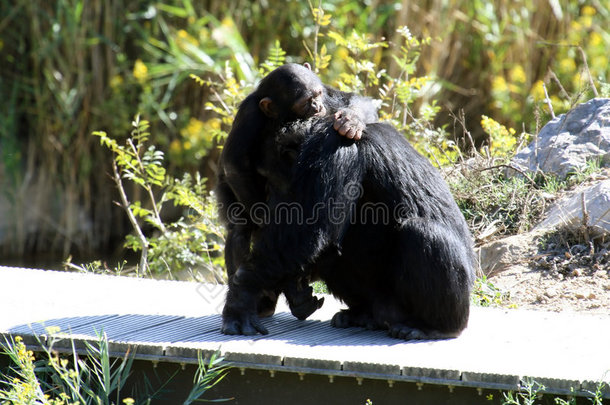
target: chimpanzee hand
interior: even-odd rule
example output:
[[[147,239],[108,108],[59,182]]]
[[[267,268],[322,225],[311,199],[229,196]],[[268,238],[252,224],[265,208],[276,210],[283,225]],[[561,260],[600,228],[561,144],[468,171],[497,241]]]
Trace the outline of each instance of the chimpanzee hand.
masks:
[[[321,308],[324,302],[324,298],[318,298],[314,296],[310,296],[300,302],[294,303],[289,301],[289,305],[291,312],[297,319],[302,320],[306,319],[314,312],[318,309]]]
[[[255,335],[259,333],[266,335],[268,334],[268,330],[262,325],[256,312],[241,312],[243,313],[238,313],[231,316],[225,315],[223,317],[221,332],[227,335]]]
[[[345,136],[350,139],[358,140],[361,139],[363,131],[365,128],[365,124],[353,110],[349,109],[341,109],[334,114],[334,129],[338,131],[340,135]]]
[[[293,280],[285,285],[283,288],[284,295],[286,296],[291,312],[297,319],[304,320],[323,305],[324,298],[318,298],[313,295],[313,288],[308,284],[309,280],[305,277],[297,280]]]

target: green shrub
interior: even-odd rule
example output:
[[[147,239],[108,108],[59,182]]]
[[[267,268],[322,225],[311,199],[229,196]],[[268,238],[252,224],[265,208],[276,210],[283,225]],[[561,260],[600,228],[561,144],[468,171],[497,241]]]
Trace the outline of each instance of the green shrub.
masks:
[[[218,220],[213,197],[207,193],[203,179],[197,175],[193,176],[186,174],[180,179],[175,179],[168,175],[163,165],[164,154],[153,145],[148,144],[150,136],[148,122],[136,117],[132,124],[134,129],[123,145],[100,130],[93,133],[100,138],[101,144],[109,148],[115,154],[112,164],[114,177],[121,199],[121,206],[125,211],[133,227],[135,235],[127,235],[125,247],[141,252],[137,273],[159,275],[168,274],[174,278],[177,273],[188,271],[196,278],[201,278],[208,281],[220,281],[224,279],[221,267],[223,263],[222,251],[224,243],[223,230]],[[167,204],[182,208],[182,217],[166,224],[162,217],[162,208]],[[124,181],[129,180],[133,186],[142,190],[142,201],[129,202]],[[151,235],[145,236],[144,225],[152,227]]]
[[[7,373],[0,376],[0,402],[4,404],[26,405],[112,405],[142,403],[151,403],[146,401],[154,400],[154,395],[136,399],[126,396],[122,390],[133,375],[132,365],[134,360],[133,353],[127,352],[123,358],[110,359],[108,341],[103,333],[98,334],[97,343],[86,343],[86,356],[79,356],[73,344],[71,355],[62,355],[52,348],[58,332],[55,328],[48,328],[48,332],[52,337],[49,346],[38,341],[41,351],[41,359],[37,361],[32,351],[27,349],[21,337],[7,338],[0,348],[0,353],[8,356],[13,363]],[[199,354],[198,365],[192,388],[183,404],[188,405],[200,398],[203,394],[226,376],[230,365],[223,363],[223,358],[216,353],[206,362]]]

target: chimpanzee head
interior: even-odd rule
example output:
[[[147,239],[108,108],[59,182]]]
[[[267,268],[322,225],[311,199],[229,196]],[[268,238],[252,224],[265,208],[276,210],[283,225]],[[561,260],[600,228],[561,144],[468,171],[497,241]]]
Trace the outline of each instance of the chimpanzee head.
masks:
[[[325,103],[325,87],[308,65],[286,64],[269,73],[260,83],[256,91],[260,97],[259,106],[266,116],[279,122],[285,122],[317,116],[325,116],[327,109]]]

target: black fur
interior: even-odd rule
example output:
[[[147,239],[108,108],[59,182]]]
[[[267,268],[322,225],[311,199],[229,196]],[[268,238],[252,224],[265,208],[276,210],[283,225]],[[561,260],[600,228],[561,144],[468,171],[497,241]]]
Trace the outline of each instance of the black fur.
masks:
[[[474,261],[469,230],[443,179],[427,160],[415,151],[401,134],[388,124],[368,124],[362,140],[356,142],[337,136],[328,120],[313,119],[288,126],[283,132],[288,137],[299,134],[304,137],[288,188],[274,190],[269,199],[269,223],[259,230],[249,258],[230,281],[222,329],[247,334],[263,330],[258,320],[255,297],[262,291],[280,288],[296,280],[319,278],[325,281],[332,293],[346,303],[349,309],[335,315],[331,323],[337,327],[358,326],[387,329],[392,336],[405,339],[431,339],[455,337],[466,327],[469,314],[469,298],[474,279]],[[300,219],[282,216],[278,208],[288,204],[300,207],[302,214]]]
[[[323,102],[327,115],[340,111],[349,111],[363,123],[373,122],[377,120],[376,108],[370,99],[351,93],[342,92],[322,84],[317,76],[307,68],[294,64],[287,64],[273,71],[262,80],[255,91],[244,100],[239,108],[231,130],[223,148],[218,167],[217,185],[215,190],[219,205],[219,213],[227,228],[225,255],[228,278],[232,279],[237,269],[246,259],[261,224],[253,220],[251,213],[254,207],[267,202],[274,190],[287,189],[295,153],[298,149],[302,140],[298,137],[289,145],[284,142],[289,161],[285,160],[285,152],[276,150],[276,138],[279,128],[300,118],[291,110],[295,102],[312,88],[323,88]],[[293,314],[299,318],[305,318],[322,305],[322,301],[312,296],[306,279],[301,279],[296,285],[286,286],[285,291]],[[257,308],[260,316],[268,316],[274,313],[278,295],[282,290],[272,289],[259,292]],[[273,99],[275,116],[271,117],[262,112],[259,104],[264,97]],[[227,329],[227,333],[240,331]]]

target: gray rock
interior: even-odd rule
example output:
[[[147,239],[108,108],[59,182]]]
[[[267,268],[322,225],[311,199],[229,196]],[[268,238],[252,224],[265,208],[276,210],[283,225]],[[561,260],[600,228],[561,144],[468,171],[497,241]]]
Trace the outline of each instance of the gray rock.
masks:
[[[541,231],[565,226],[576,233],[583,224],[583,197],[588,217],[587,223],[590,237],[600,237],[610,234],[610,179],[608,179],[586,188],[579,189],[570,196],[559,201],[550,209],[547,218],[535,227],[533,231]]]
[[[526,258],[533,256],[537,250],[536,238],[541,236],[542,232],[529,232],[527,233],[514,235],[484,244],[479,247],[475,250],[475,254],[477,255],[481,273],[489,277],[493,276],[516,265]]]
[[[484,244],[476,249],[481,272],[488,276],[493,276],[535,255],[538,249],[538,241],[546,232],[565,227],[576,235],[582,230],[583,220],[583,196],[588,217],[587,226],[590,238],[601,238],[610,236],[610,179],[606,179],[595,184],[579,188],[566,197],[559,200],[549,209],[548,214],[544,220],[527,233],[514,235]]]
[[[570,172],[576,169],[583,168],[588,160],[600,158],[602,165],[610,165],[610,99],[604,98],[597,98],[577,106],[565,114],[559,115],[544,126],[535,140],[517,154],[513,160],[513,164],[522,169],[534,172],[540,170],[546,173],[553,173],[563,178]]]

